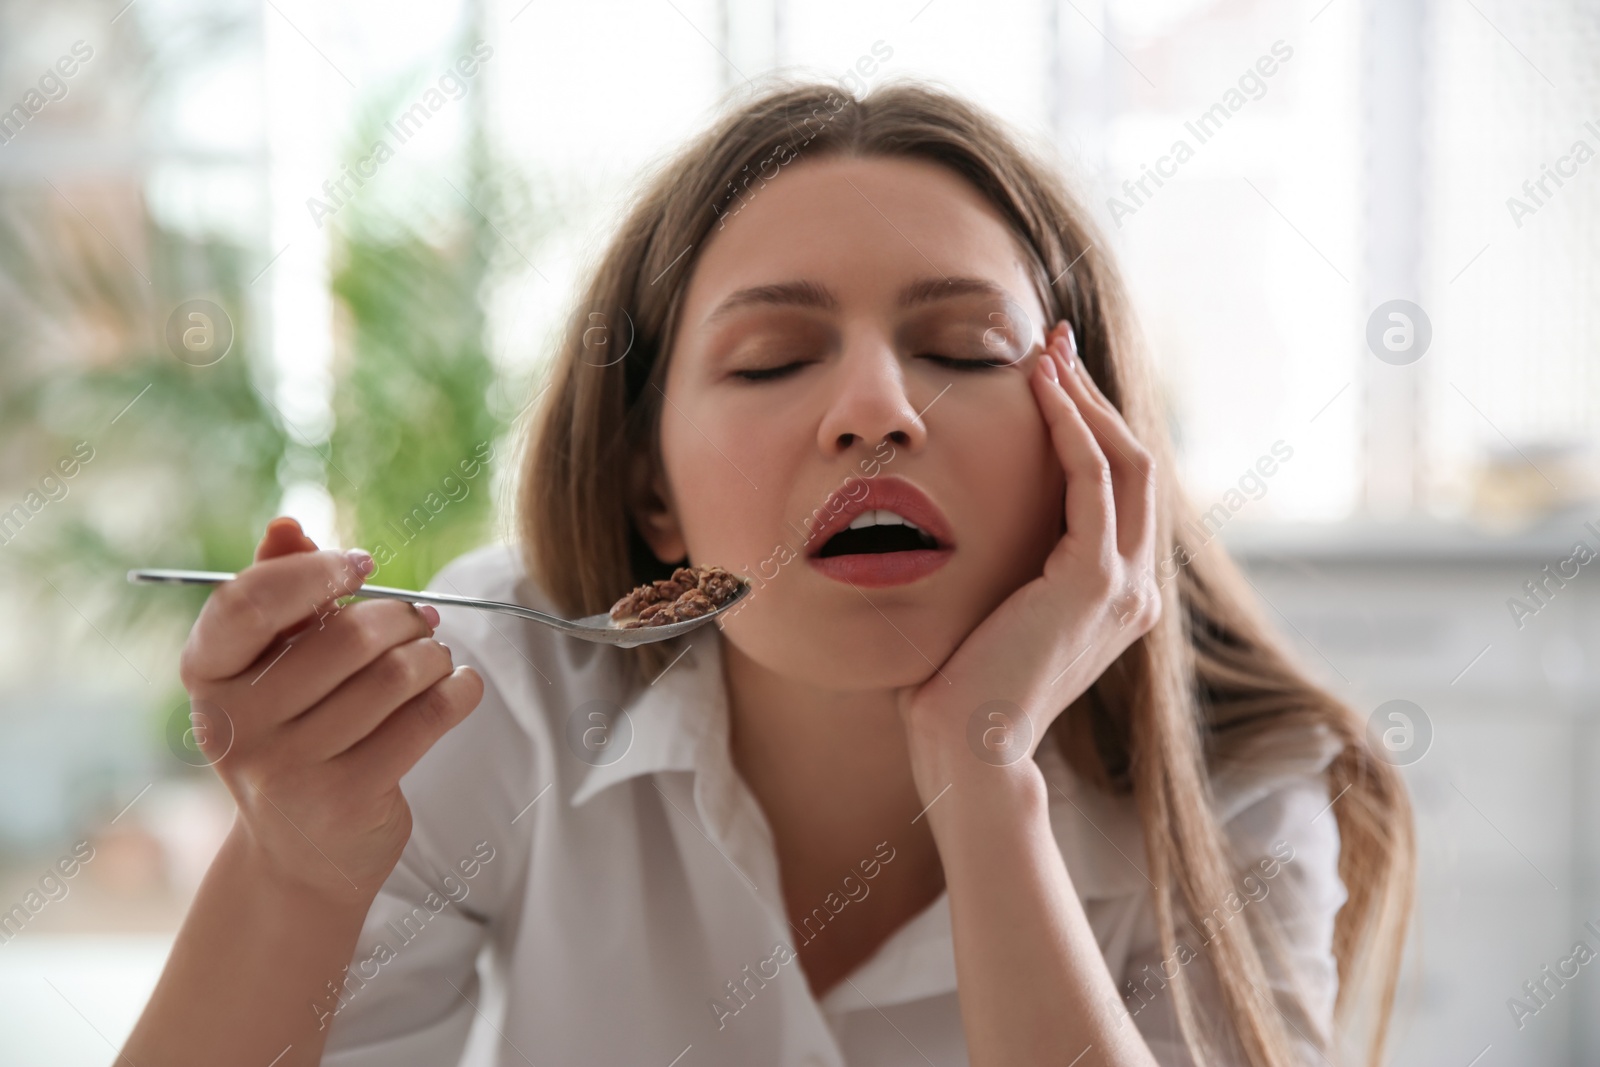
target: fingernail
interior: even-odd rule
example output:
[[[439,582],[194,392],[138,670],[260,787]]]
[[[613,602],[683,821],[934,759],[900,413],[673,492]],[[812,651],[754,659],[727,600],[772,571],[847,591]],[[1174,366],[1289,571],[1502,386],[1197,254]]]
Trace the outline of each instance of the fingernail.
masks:
[[[346,555],[356,571],[364,577],[371,574],[375,569],[375,563],[370,553],[360,548],[347,551]]]
[[[418,603],[414,605],[427,623],[430,629],[436,629],[440,622],[440,616],[436,608],[431,605]]]
[[[1078,355],[1078,348],[1074,332],[1068,323],[1066,333],[1069,353],[1068,358],[1068,363],[1069,369],[1075,369]]]
[[[1048,349],[1041,354],[1040,361],[1042,365],[1044,373],[1051,381],[1059,384],[1059,376],[1056,369],[1054,357]]]
[[[439,646],[444,649],[453,662],[453,654],[448,645],[442,642],[438,642]]]

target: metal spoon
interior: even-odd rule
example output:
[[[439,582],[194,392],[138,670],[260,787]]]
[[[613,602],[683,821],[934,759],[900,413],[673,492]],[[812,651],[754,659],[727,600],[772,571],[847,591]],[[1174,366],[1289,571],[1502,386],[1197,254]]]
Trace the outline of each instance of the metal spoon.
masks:
[[[706,614],[689,620],[666,624],[624,629],[613,624],[608,614],[597,614],[574,620],[568,620],[516,604],[447,594],[414,591],[367,584],[347,595],[354,597],[385,598],[446,606],[474,608],[505,613],[538,622],[568,636],[596,643],[608,644],[627,648],[670,639],[686,633],[710,621],[746,596],[752,587],[743,582],[731,600]],[[236,578],[233,573],[175,569],[145,568],[127,572],[128,582],[135,584],[215,585]]]

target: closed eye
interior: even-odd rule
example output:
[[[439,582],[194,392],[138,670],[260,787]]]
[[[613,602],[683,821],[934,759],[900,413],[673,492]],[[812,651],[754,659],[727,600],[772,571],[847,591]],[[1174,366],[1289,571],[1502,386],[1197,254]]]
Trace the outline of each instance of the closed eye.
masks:
[[[734,377],[749,381],[767,381],[787,377],[807,364],[801,361],[796,361],[790,363],[768,368],[758,368],[733,371]]]
[[[940,366],[960,371],[977,371],[1000,368],[1011,365],[1008,361],[1000,360],[967,359],[942,356],[934,354],[926,354],[923,358]]]
[[[973,372],[1001,368],[1013,365],[1010,361],[1000,359],[992,360],[951,357],[926,352],[920,357],[942,367],[962,372]],[[755,368],[733,371],[732,376],[743,380],[755,382],[775,380],[790,376],[808,364],[806,360],[788,363],[768,368]]]

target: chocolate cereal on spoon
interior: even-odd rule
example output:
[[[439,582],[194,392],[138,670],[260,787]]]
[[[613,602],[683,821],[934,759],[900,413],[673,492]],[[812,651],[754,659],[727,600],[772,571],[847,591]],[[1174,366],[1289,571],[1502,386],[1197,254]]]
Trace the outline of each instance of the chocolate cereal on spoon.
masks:
[[[638,586],[616,602],[608,614],[618,628],[628,629],[666,625],[701,617],[728,603],[736,597],[741,587],[741,580],[726,569],[716,566],[678,567],[671,577]]]

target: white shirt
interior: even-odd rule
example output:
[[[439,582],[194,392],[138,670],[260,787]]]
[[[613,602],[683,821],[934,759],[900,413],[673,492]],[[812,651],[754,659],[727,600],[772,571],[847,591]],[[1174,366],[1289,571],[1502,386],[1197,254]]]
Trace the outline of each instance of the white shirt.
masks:
[[[787,919],[772,838],[765,817],[730,760],[719,630],[709,625],[674,643],[689,650],[651,684],[624,691],[615,649],[566,638],[513,616],[443,606],[437,637],[485,680],[484,700],[401,780],[415,823],[405,853],[372,905],[340,996],[312,1008],[332,1026],[323,1063],[332,1067],[438,1067],[457,1063],[476,1021],[475,1064],[825,1067],[968,1064],[959,1006],[947,891],[888,938],[872,955],[817,1002],[792,951],[827,929],[796,930]],[[1265,906],[1284,916],[1290,970],[1268,966],[1274,988],[1304,982],[1315,1019],[1289,1012],[1306,1063],[1324,1063],[1337,978],[1331,949],[1334,915],[1347,896],[1337,874],[1338,832],[1322,770],[1339,748],[1335,738],[1324,734],[1282,744],[1272,763],[1212,780],[1219,815],[1253,882],[1236,876],[1237,895],[1212,913],[1218,926]],[[1035,756],[1050,786],[1052,828],[1096,938],[1136,1025],[1162,1065],[1189,1064],[1163,983],[1140,825],[1131,799],[1105,795],[1078,778],[1051,743]],[[427,589],[553,608],[507,546],[492,544],[445,566]],[[1189,935],[1199,957],[1186,963],[1207,1018],[1223,1019],[1201,941]],[[601,746],[582,744],[590,701],[625,707]],[[863,857],[852,889],[828,900],[829,911],[866,905],[874,857]],[[483,973],[504,1013],[487,1013],[477,962],[484,949]],[[1148,1003],[1123,983],[1145,979]]]

